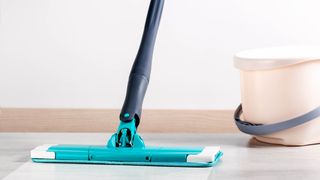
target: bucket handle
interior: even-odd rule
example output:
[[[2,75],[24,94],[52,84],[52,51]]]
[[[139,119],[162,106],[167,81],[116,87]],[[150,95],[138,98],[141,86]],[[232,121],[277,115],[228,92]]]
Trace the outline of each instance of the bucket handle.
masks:
[[[287,129],[292,128],[310,121],[316,119],[314,118],[320,117],[320,106],[319,106],[313,110],[307,113],[291,119],[284,121],[276,123],[270,124],[261,124],[251,123],[244,120],[241,120],[240,117],[243,111],[242,109],[242,105],[240,104],[236,110],[234,114],[234,119],[237,126],[239,130],[245,133],[253,135],[264,135],[273,133],[281,131]]]

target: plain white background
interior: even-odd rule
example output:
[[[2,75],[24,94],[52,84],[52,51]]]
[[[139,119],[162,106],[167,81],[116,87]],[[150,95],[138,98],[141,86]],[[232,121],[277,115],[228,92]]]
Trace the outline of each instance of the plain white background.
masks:
[[[124,1],[98,0],[0,0],[0,107],[55,107],[118,108],[122,106],[129,71],[137,51],[141,36],[149,1],[145,0],[128,0]],[[319,1],[313,0],[200,0],[166,0],[155,50],[151,80],[144,104],[145,108],[230,109],[234,108],[240,101],[239,74],[233,66],[232,58],[234,53],[243,49],[273,46],[307,44],[315,44],[320,42]]]

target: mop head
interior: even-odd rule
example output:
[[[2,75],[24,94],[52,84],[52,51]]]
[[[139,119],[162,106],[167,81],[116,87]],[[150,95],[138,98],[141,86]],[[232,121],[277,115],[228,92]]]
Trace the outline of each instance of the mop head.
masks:
[[[108,141],[107,145],[43,145],[36,148],[31,151],[31,157],[34,162],[53,163],[68,163],[91,164],[123,165],[165,166],[190,167],[210,167],[216,164],[222,156],[223,153],[220,151],[220,147],[208,147],[200,148],[162,147],[150,147],[146,146],[142,138],[136,131],[136,121],[134,118],[132,121],[126,122],[121,121],[117,132],[112,135]]]
[[[33,162],[52,163],[68,163],[91,164],[121,165],[132,165],[155,166],[165,166],[188,167],[210,167],[216,164],[222,156],[222,152],[220,151],[220,147],[188,148],[179,148],[173,147],[169,148],[165,147],[140,147],[142,148],[130,147],[123,148],[115,147],[109,147],[105,145],[96,146],[88,145],[43,145],[36,148],[31,151],[31,157]]]

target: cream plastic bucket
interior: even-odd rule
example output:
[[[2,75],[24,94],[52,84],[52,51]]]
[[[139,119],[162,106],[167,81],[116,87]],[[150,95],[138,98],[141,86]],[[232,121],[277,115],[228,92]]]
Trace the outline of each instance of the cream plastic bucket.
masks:
[[[240,70],[242,111],[241,124],[236,122],[240,130],[253,135],[257,139],[264,142],[286,145],[304,145],[320,143],[320,51],[320,47],[276,47],[272,48],[256,49],[239,52],[234,57],[234,66]],[[246,132],[247,127],[252,128],[262,125],[276,124],[281,126],[281,123],[289,126],[270,133],[261,133],[256,129]],[[270,126],[269,129],[275,129],[279,126]],[[286,122],[291,120],[291,125]],[[296,124],[292,126],[294,120]],[[238,112],[239,118],[241,112]],[[308,118],[308,121],[302,121]]]

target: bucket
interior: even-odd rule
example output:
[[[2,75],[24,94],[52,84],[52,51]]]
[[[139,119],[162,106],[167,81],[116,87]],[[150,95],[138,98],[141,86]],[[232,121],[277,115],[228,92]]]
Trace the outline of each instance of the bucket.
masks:
[[[240,52],[234,56],[234,66],[240,70],[241,102],[234,115],[235,122],[240,131],[254,136],[257,140],[269,143],[296,146],[320,143],[320,47],[272,47],[274,48],[253,49]]]

